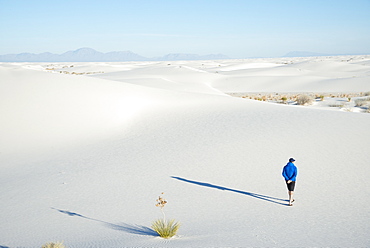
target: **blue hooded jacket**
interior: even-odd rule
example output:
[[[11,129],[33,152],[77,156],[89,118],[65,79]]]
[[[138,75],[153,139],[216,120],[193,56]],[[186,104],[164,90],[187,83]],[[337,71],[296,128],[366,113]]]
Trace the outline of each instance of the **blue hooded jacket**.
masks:
[[[292,162],[288,162],[286,166],[284,166],[282,174],[286,181],[287,180],[296,181],[296,177],[298,173],[297,168]]]

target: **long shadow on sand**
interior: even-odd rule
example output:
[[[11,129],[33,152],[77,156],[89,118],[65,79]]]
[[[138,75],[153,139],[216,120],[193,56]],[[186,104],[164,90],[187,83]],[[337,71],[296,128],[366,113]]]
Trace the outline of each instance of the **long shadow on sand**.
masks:
[[[287,206],[287,203],[282,203],[277,201],[280,201],[287,202],[287,200],[273,197],[268,196],[254,193],[227,188],[225,187],[202,182],[194,181],[183,178],[172,176],[171,178],[175,179],[189,183],[195,184],[201,186],[218,189],[218,190],[222,190],[229,191],[237,193],[242,194],[256,198],[262,200],[281,205]]]
[[[74,217],[78,217],[98,222],[102,223],[106,226],[112,229],[126,232],[132,234],[140,235],[153,236],[159,236],[157,232],[156,232],[152,229],[144,226],[138,225],[132,225],[124,223],[115,224],[100,220],[81,215],[81,214],[76,213],[68,211],[53,208],[51,208],[56,210],[61,213]]]

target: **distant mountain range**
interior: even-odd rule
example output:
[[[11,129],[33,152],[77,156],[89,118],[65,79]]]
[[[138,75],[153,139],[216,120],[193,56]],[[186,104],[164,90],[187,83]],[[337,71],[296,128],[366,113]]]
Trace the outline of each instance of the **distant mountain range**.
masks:
[[[186,60],[206,60],[229,59],[226,55],[220,54],[201,55],[193,54],[169,54],[162,57],[151,58],[147,58],[134,53],[130,51],[120,51],[104,53],[95,50],[90,48],[81,48],[76,50],[66,52],[62,54],[55,54],[47,52],[38,54],[31,53],[9,54],[4,55],[0,55],[0,62],[109,62],[132,61],[163,61]]]
[[[351,53],[341,54],[334,54],[320,53],[304,51],[292,51],[283,56],[284,57],[311,57],[328,56],[339,56],[356,55],[365,55],[369,53],[362,53],[356,54]]]
[[[286,57],[307,57],[324,56],[332,56],[333,54],[318,53],[314,52],[302,51],[292,51],[283,56]]]

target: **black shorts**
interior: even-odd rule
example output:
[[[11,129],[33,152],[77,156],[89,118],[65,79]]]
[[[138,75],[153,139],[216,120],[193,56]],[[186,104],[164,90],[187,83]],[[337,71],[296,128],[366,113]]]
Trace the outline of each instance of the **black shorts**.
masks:
[[[287,187],[289,191],[294,191],[296,181],[295,183],[295,181],[291,181],[288,185],[288,181],[286,181]]]

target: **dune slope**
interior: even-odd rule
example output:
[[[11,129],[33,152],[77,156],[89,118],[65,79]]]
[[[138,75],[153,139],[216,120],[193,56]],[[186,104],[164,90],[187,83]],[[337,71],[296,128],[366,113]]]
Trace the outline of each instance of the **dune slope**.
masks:
[[[196,62],[182,62],[181,67],[171,68],[167,75],[163,65],[146,64],[142,74],[120,72],[117,63],[106,64],[118,70],[88,77],[44,72],[45,64],[0,64],[0,99],[1,123],[0,158],[1,202],[0,247],[38,247],[49,241],[63,241],[67,247],[161,247],[336,246],[364,247],[370,245],[368,234],[370,230],[368,205],[370,201],[368,141],[370,118],[368,114],[331,111],[294,106],[285,106],[230,97],[213,88],[225,75],[212,75],[219,63],[209,62],[209,68]],[[162,216],[154,201],[162,191],[168,203],[165,209],[167,217],[179,220],[182,225],[177,236],[169,240],[160,239],[151,228],[151,222]],[[294,207],[287,206],[287,191],[281,172],[289,157],[295,157],[299,171]],[[154,72],[182,87],[166,86],[163,81],[148,87]],[[235,66],[234,62],[224,61],[225,72],[231,73],[233,68],[245,70],[245,65]],[[190,83],[179,80],[174,70],[186,69]],[[80,63],[88,70],[96,69],[97,63]],[[205,76],[202,81],[196,81],[199,74],[212,76]],[[257,69],[280,68],[259,65]],[[136,80],[124,82],[129,77]],[[364,91],[368,85],[362,83]]]

